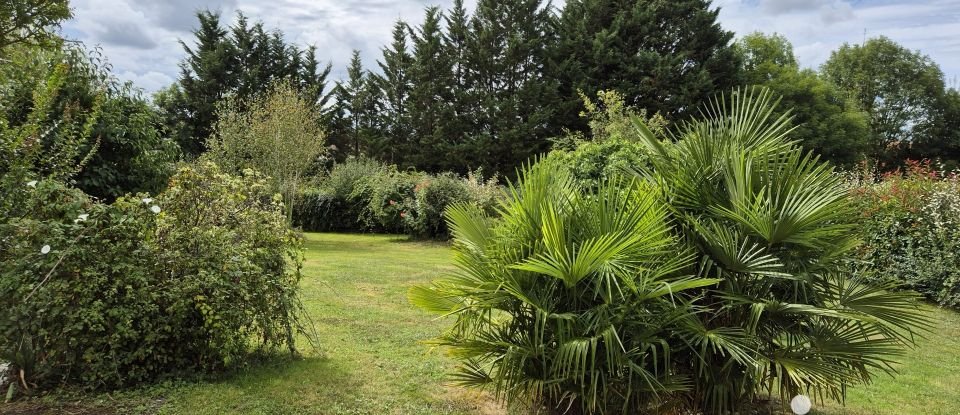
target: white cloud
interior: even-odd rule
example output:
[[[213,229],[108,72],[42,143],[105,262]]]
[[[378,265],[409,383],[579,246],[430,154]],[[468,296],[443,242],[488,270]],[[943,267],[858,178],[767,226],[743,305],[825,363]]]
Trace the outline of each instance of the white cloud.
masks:
[[[148,91],[153,91],[176,79],[179,70],[178,63],[184,54],[177,39],[192,40],[191,29],[197,24],[193,13],[198,9],[221,10],[225,22],[232,22],[235,10],[241,10],[251,18],[263,20],[268,27],[281,29],[290,41],[303,45],[316,45],[320,59],[333,61],[333,78],[341,77],[353,49],[361,49],[365,67],[374,69],[382,47],[389,42],[393,25],[398,18],[415,24],[421,21],[425,6],[436,4],[445,9],[452,5],[452,0],[199,0],[72,0],[76,18],[65,25],[65,31],[90,45],[100,44],[121,78],[132,81]],[[860,43],[866,37],[884,35],[912,49],[919,49],[939,63],[949,79],[960,76],[960,1],[952,0],[715,0],[713,5],[721,7],[720,20],[724,27],[741,35],[756,31],[781,33],[791,40],[801,63],[809,67],[817,67],[829,57],[830,52],[845,42]],[[466,2],[471,11],[476,0]],[[563,0],[552,3],[558,8],[563,5]]]

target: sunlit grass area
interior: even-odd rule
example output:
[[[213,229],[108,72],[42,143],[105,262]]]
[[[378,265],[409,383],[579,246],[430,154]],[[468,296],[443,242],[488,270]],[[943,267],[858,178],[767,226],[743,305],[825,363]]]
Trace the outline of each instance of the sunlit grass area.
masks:
[[[219,379],[163,385],[106,395],[54,395],[0,407],[3,413],[60,413],[89,414],[112,413],[207,414],[479,414],[504,413],[489,397],[445,385],[444,373],[452,367],[452,362],[420,341],[438,335],[445,323],[412,307],[405,298],[409,286],[428,281],[450,270],[450,249],[446,244],[409,242],[399,237],[380,235],[308,234],[303,287],[303,299],[317,329],[321,343],[319,350],[304,350],[304,360],[274,359]],[[879,377],[873,385],[851,389],[845,407],[831,403],[813,413],[829,415],[902,414],[960,414],[960,313],[928,307],[935,321],[935,329],[919,342],[919,348],[906,353],[897,378]]]

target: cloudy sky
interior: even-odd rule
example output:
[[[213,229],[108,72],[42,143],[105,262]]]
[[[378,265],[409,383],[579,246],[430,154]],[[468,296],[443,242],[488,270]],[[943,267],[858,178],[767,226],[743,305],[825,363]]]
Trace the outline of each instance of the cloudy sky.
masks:
[[[76,17],[64,25],[64,33],[69,37],[102,47],[119,77],[151,92],[171,83],[177,76],[179,61],[184,54],[177,40],[192,40],[191,30],[195,25],[194,10],[206,8],[218,10],[230,21],[238,9],[252,18],[263,20],[269,28],[280,28],[290,40],[302,45],[312,44],[318,47],[318,55],[333,62],[335,78],[342,74],[352,49],[360,49],[366,66],[373,67],[382,46],[389,41],[393,22],[399,18],[411,23],[420,23],[424,7],[431,5],[449,7],[453,0],[71,0]],[[949,85],[957,88],[960,75],[960,0],[714,0],[714,7],[720,7],[720,24],[740,35],[756,31],[781,33],[791,40],[800,61],[805,66],[816,67],[829,57],[830,52],[845,42],[858,43],[866,37],[885,35],[906,46],[928,55],[941,65]],[[469,10],[475,1],[467,0]]]

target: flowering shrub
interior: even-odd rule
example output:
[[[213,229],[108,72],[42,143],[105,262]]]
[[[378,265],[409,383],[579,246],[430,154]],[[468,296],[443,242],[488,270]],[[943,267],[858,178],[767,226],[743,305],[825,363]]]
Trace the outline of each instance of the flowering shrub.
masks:
[[[263,177],[250,173],[241,178],[223,174],[212,164],[182,168],[172,179],[168,190],[154,199],[144,196],[118,198],[113,204],[96,203],[83,193],[54,181],[43,181],[28,187],[22,216],[9,218],[0,223],[0,320],[0,359],[11,361],[15,370],[24,372],[18,384],[25,390],[60,382],[78,382],[90,388],[114,388],[127,386],[179,370],[215,370],[237,366],[254,347],[266,351],[285,345],[292,351],[301,313],[297,292],[301,259],[300,238],[287,228],[279,200],[266,192]]]
[[[407,233],[406,217],[415,196],[416,188],[426,176],[420,173],[412,172],[401,172],[392,168],[384,170],[378,174],[367,177],[356,190],[354,194],[355,199],[364,201],[365,206],[361,214],[361,219],[367,229],[379,232],[394,233]]]
[[[937,171],[927,162],[908,162],[905,169],[885,175],[877,180],[866,180],[855,189],[854,193],[862,216],[860,230],[864,243],[857,252],[859,260],[863,260],[863,273],[872,280],[892,281],[921,293],[942,305],[955,307],[960,306],[960,208],[960,179],[954,174]]]

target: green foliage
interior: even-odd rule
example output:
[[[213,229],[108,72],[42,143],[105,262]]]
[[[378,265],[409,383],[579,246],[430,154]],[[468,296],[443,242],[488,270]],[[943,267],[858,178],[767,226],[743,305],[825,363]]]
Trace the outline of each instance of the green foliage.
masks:
[[[95,197],[112,200],[127,193],[156,192],[162,189],[173,170],[173,161],[177,155],[176,143],[162,137],[155,125],[158,121],[156,110],[128,83],[122,84],[113,77],[99,50],[88,51],[79,46],[66,44],[58,48],[11,48],[9,55],[10,62],[0,69],[0,82],[4,87],[2,96],[3,112],[10,126],[20,127],[35,123],[43,131],[42,146],[48,151],[55,151],[56,143],[82,132],[88,136],[83,141],[66,147],[88,155],[84,166],[64,160],[65,164],[77,168],[69,177],[81,189]],[[49,94],[40,107],[36,94]],[[56,91],[49,90],[56,83]]]
[[[0,111],[0,197],[0,218],[14,217],[24,214],[23,204],[27,193],[26,183],[44,179],[59,181],[70,180],[88,163],[98,144],[91,136],[100,112],[99,99],[89,114],[78,111],[74,105],[61,105],[60,96],[69,76],[69,66],[62,63],[54,66],[48,74],[34,85],[25,88],[30,100],[17,111]],[[2,72],[5,89],[0,102],[9,102],[15,105],[20,85],[16,81],[20,72]],[[14,64],[2,69],[17,68]]]
[[[404,214],[405,224],[412,237],[426,237],[438,239],[447,239],[450,235],[444,215],[448,208],[457,205],[470,204],[489,214],[494,214],[502,198],[502,191],[495,177],[484,181],[480,172],[471,172],[466,178],[462,178],[450,172],[425,177],[417,185],[414,190],[415,194],[413,200],[407,203]]]
[[[415,238],[447,239],[448,233],[443,215],[447,207],[460,203],[468,203],[492,214],[502,198],[502,190],[495,177],[484,180],[480,171],[469,173],[465,178],[452,173],[431,174],[399,171],[396,167],[364,158],[350,159],[335,165],[330,172],[313,187],[303,192],[294,211],[294,224],[308,230],[363,232],[371,231],[395,233],[406,233]]]
[[[580,185],[589,188],[597,187],[603,182],[613,177],[625,174],[632,169],[649,165],[649,156],[647,147],[639,142],[620,139],[612,139],[600,142],[590,141],[582,142],[571,150],[555,150],[548,155],[547,159],[557,159],[560,164],[566,166],[573,177]]]
[[[836,164],[849,167],[864,159],[870,151],[870,128],[868,115],[859,109],[857,103],[846,93],[811,70],[801,70],[797,64],[791,44],[779,34],[768,35],[756,32],[743,37],[735,45],[735,52],[740,55],[744,66],[742,72],[746,84],[765,87],[780,99],[779,109],[775,110],[774,116],[784,115],[788,110],[796,127],[791,133],[791,138],[797,141],[805,148]]]
[[[648,150],[637,135],[636,120],[641,120],[656,137],[666,135],[667,121],[658,114],[648,118],[646,112],[626,105],[622,96],[615,91],[599,91],[596,102],[581,93],[585,109],[580,115],[589,120],[590,137],[577,132],[570,133],[555,140],[555,149],[546,158],[558,160],[561,165],[567,166],[574,179],[581,185],[588,188],[594,188],[604,181],[638,167],[648,165]]]
[[[734,33],[722,29],[717,20],[719,10],[706,0],[656,1],[576,0],[566,2],[559,17],[557,42],[553,50],[554,62],[548,70],[560,82],[559,91],[564,103],[553,122],[574,130],[581,130],[583,126],[576,118],[580,102],[577,92],[582,90],[590,97],[598,91],[613,90],[623,94],[627,104],[676,121],[695,114],[697,106],[717,91],[737,86],[739,65],[730,45]]]
[[[387,169],[382,163],[366,158],[350,158],[343,162],[335,164],[328,174],[315,186],[305,189],[302,195],[298,197],[294,210],[294,225],[310,231],[363,231],[364,227],[361,217],[367,202],[357,197],[362,194],[361,190],[367,178],[382,174]]]
[[[912,294],[886,291],[889,286],[874,284],[848,273],[843,258],[856,244],[856,220],[846,184],[831,168],[789,140],[789,118],[775,116],[770,91],[741,90],[712,102],[705,110],[706,119],[693,121],[679,130],[674,143],[662,143],[646,133],[652,156],[652,179],[663,186],[680,232],[697,254],[691,274],[721,278],[721,283],[697,299],[696,336],[689,338],[690,349],[675,354],[681,364],[679,371],[695,378],[687,397],[708,414],[742,410],[762,391],[775,391],[781,396],[793,396],[799,393],[842,401],[848,386],[869,383],[877,373],[893,374],[890,364],[912,341],[912,332],[925,321]]]
[[[929,299],[945,306],[960,307],[960,205],[960,182],[955,174],[946,175],[932,168],[929,163],[907,162],[907,169],[885,175],[881,181],[871,181],[858,187],[854,193],[858,211],[861,215],[858,229],[864,242],[854,257],[862,261],[862,271],[868,278],[883,283],[893,283],[904,288],[918,291]]]
[[[821,68],[823,75],[855,99],[863,110],[869,114],[869,123],[873,134],[871,138],[871,156],[881,162],[897,162],[902,160],[903,152],[907,147],[920,145],[929,148],[936,148],[941,141],[932,132],[942,120],[937,106],[945,90],[942,70],[929,57],[907,49],[886,37],[880,37],[869,40],[862,45],[845,44],[831,55]],[[923,158],[929,155],[919,154]]]
[[[355,191],[353,197],[365,204],[361,213],[361,220],[367,229],[389,233],[405,233],[407,229],[405,219],[408,214],[407,210],[416,196],[416,188],[426,175],[420,173],[398,171],[395,166],[389,166],[376,175],[368,176]]]
[[[775,79],[780,72],[791,69],[797,70],[799,66],[793,51],[793,46],[783,35],[776,33],[766,35],[760,32],[753,32],[739,39],[733,46],[734,53],[738,55],[742,68],[742,75],[746,84],[750,85],[765,84]]]
[[[279,30],[268,31],[260,21],[252,24],[242,13],[238,13],[236,23],[228,28],[222,26],[219,14],[201,10],[197,15],[199,26],[193,33],[195,38],[194,46],[180,41],[187,56],[181,63],[181,75],[175,84],[157,94],[155,101],[160,108],[165,131],[177,140],[186,156],[195,157],[204,151],[207,140],[213,133],[217,118],[217,105],[221,99],[232,95],[242,102],[266,92],[278,81],[285,81],[304,95],[304,99],[319,109],[325,106],[331,96],[326,90],[326,79],[330,71],[330,66],[321,67],[317,60],[315,48],[302,49],[294,45],[288,44]]]
[[[273,191],[282,194],[286,202],[288,218],[292,220],[292,208],[308,173],[324,151],[324,133],[320,126],[320,116],[312,103],[308,101],[289,83],[282,82],[273,86],[262,95],[245,102],[234,99],[223,101],[218,111],[214,134],[207,144],[209,157],[221,165],[238,172],[249,168],[263,173],[270,177]]]
[[[559,160],[547,160],[527,170],[501,209],[502,219],[491,219],[466,206],[448,211],[459,271],[426,287],[412,289],[411,301],[427,310],[456,317],[453,327],[435,342],[449,347],[462,364],[456,379],[466,386],[489,386],[499,398],[512,402],[541,403],[558,412],[571,405],[587,412],[639,413],[654,410],[716,414],[746,411],[764,391],[788,397],[801,393],[842,401],[848,387],[869,383],[877,373],[893,374],[892,365],[926,321],[913,294],[887,291],[888,286],[850,275],[844,259],[856,245],[856,219],[845,182],[829,167],[788,139],[790,118],[774,115],[770,92],[747,90],[716,100],[703,110],[707,117],[681,125],[670,141],[661,141],[639,121],[635,135],[648,149],[650,166],[637,166],[639,182],[613,177],[593,189],[579,186]]]
[[[62,21],[69,19],[72,15],[68,0],[19,0],[0,3],[0,57],[11,45],[49,45],[60,40],[55,31]]]
[[[121,197],[111,204],[96,203],[81,192],[48,179],[28,189],[23,216],[5,217],[0,226],[0,305],[5,311],[0,323],[0,356],[25,372],[23,390],[65,382],[76,382],[88,388],[121,388],[183,370],[209,371],[240,366],[253,347],[266,352],[280,346],[294,347],[294,332],[302,325],[297,289],[301,259],[300,238],[287,227],[278,198],[269,196],[264,178],[251,174],[241,178],[223,174],[212,164],[183,168],[171,179],[171,187],[157,198]]]

